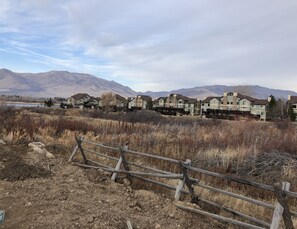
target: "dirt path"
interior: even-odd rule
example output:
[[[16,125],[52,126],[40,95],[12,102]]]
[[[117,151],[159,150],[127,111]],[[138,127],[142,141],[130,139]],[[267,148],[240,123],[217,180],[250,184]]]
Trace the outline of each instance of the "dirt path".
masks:
[[[133,228],[183,228],[187,229],[208,228],[226,228],[217,222],[201,216],[189,214],[175,208],[171,200],[165,198],[152,192],[144,190],[132,190],[127,181],[122,184],[109,182],[109,174],[92,170],[85,170],[67,163],[61,159],[48,159],[42,155],[38,155],[31,152],[25,147],[0,146],[0,209],[6,210],[6,216],[4,224],[0,224],[0,228],[100,228],[104,229],[113,228],[128,228],[126,223],[128,219],[132,222]]]

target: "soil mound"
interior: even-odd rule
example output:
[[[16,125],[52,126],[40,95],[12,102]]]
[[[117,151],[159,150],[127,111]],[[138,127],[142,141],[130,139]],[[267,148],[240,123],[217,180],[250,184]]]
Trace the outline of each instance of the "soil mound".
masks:
[[[38,178],[43,177],[41,178],[49,177],[51,173],[47,170],[43,168],[33,165],[26,164],[20,156],[18,151],[18,153],[17,153],[5,147],[1,147],[0,150],[0,180],[12,181],[23,180],[31,178]]]

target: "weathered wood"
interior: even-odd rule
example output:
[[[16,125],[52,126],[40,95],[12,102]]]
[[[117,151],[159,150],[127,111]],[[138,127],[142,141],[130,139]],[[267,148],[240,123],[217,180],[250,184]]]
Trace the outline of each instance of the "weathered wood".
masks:
[[[279,228],[277,227],[279,224],[281,219],[281,215],[283,216],[284,224],[285,222],[286,229],[294,229],[293,223],[292,220],[291,215],[284,190],[286,190],[288,191],[290,187],[290,183],[286,182],[283,182],[282,187],[279,187],[282,185],[278,184],[274,184],[275,192],[276,197],[278,201],[275,212],[276,212],[275,217],[273,217],[272,224],[271,228]]]
[[[118,161],[118,158],[117,158],[103,154],[89,149],[84,149],[85,152],[87,152],[100,156],[110,159],[116,161]]]
[[[110,169],[114,169],[112,167],[105,165],[96,161],[95,161],[88,159],[88,162],[90,162],[101,167],[104,167]]]
[[[261,220],[255,218],[250,216],[234,210],[226,207],[224,206],[210,201],[200,198],[199,201],[205,203],[209,205],[211,205],[218,209],[225,211],[234,215],[235,216],[240,217],[244,219],[248,220],[257,224],[261,226],[269,228],[270,226],[270,224]]]
[[[136,155],[140,156],[144,156],[148,157],[162,160],[172,162],[178,164],[179,164],[179,161],[177,160],[165,157],[152,154],[145,153],[134,151],[128,150],[124,150],[125,152]]]
[[[187,169],[201,173],[207,175],[224,179],[246,185],[255,187],[261,189],[269,191],[274,192],[274,187],[270,185],[263,184],[256,182],[240,178],[226,175],[209,171],[194,167],[190,166],[186,166],[187,168]],[[284,191],[286,195],[293,197],[297,197],[297,192],[285,191]]]
[[[220,189],[212,187],[212,186],[207,185],[200,183],[198,183],[198,180],[194,179],[191,180],[197,181],[197,183],[194,183],[195,186],[198,186],[209,190],[212,191],[224,194],[229,196],[232,197],[246,201],[251,203],[254,204],[264,207],[274,210],[275,208],[276,207],[271,204],[270,204],[257,200],[241,195],[235,193]]]
[[[71,162],[75,156],[79,148],[78,149],[78,144],[77,144],[74,149],[68,160],[68,162]],[[82,141],[84,138],[84,136],[80,136],[82,137],[78,138]]]
[[[128,229],[133,229],[132,222],[131,224],[130,220],[127,220],[127,225]]]
[[[99,169],[110,172],[115,173],[122,173],[134,175],[138,175],[149,176],[161,178],[175,179],[179,179],[182,178],[182,175],[176,174],[172,175],[168,174],[163,174],[147,173],[143,172],[129,171],[124,170],[110,169],[105,167],[99,166],[85,165],[87,164],[73,163],[76,165],[82,167],[88,168]]]
[[[248,180],[240,178],[225,175],[209,171],[194,167],[190,166],[187,166],[187,169],[198,172],[204,174],[220,178],[239,183],[251,186],[270,191],[274,192],[274,187],[270,185],[263,184]],[[177,160],[165,157],[152,154],[145,153],[129,150],[124,150],[125,152],[133,154],[140,156],[145,156],[166,161],[172,162],[178,165],[179,161]],[[82,141],[85,142],[98,146],[113,150],[117,150],[117,148],[113,147],[106,146],[102,144],[100,144],[85,140]],[[297,192],[285,191],[286,195],[290,196],[291,197],[297,197]]]
[[[140,165],[133,162],[131,162],[127,161],[127,164],[130,165],[141,168],[147,170],[156,172],[164,174],[175,174],[173,173],[162,170],[154,168],[147,166]]]
[[[199,199],[198,195],[196,195],[193,187],[192,186],[193,182],[190,179],[188,175],[187,168],[186,166],[190,166],[191,164],[191,160],[187,159],[186,162],[180,162],[180,165],[184,180],[185,180],[185,183],[190,193],[191,197],[191,202],[194,203],[198,204],[199,200]]]
[[[123,161],[123,159],[121,155],[117,163],[111,178],[111,180],[115,182],[116,180],[116,179],[118,172],[116,171],[119,171],[122,163]]]
[[[84,140],[82,141],[96,146],[97,146],[108,149],[112,150],[116,150],[119,148],[107,146],[102,144],[97,143],[90,141]]]
[[[131,176],[141,180],[154,184],[159,185],[159,186],[173,190],[177,189],[175,188],[177,187],[173,186],[157,181],[146,178],[136,175],[131,174],[133,175]],[[183,193],[188,193],[189,195],[189,192],[184,190],[182,190]]]
[[[239,226],[242,228],[260,229],[263,229],[263,227],[261,227],[246,223],[235,220],[225,217],[215,214],[214,214],[197,209],[187,207],[176,204],[174,205],[179,209],[180,209],[191,212],[199,214],[210,217],[226,222],[232,224]]]
[[[179,200],[182,192],[182,190],[184,186],[185,181],[186,180],[182,179],[178,181],[180,182],[179,183],[176,187],[176,189],[174,197],[175,200]]]
[[[123,147],[125,148],[121,149],[119,149],[121,157],[122,157],[123,166],[126,171],[130,171],[129,167],[126,160],[123,149],[126,149],[128,149],[128,144],[127,144]],[[128,172],[128,178],[130,181],[131,183],[132,181],[131,176]]]
[[[82,142],[81,137],[79,140],[76,135],[75,137],[77,144],[78,147],[81,153],[85,164],[87,164],[87,159],[84,153],[84,152],[83,148],[81,144]]]
[[[200,201],[218,208],[225,211],[233,214],[234,215],[256,223],[262,226],[269,228],[270,224],[263,221],[259,220],[255,218],[244,214],[231,209],[223,206],[201,198],[198,200]],[[167,188],[171,190],[176,190],[176,187],[160,182],[146,178],[139,176],[135,175],[131,175],[136,178],[153,184],[158,185],[162,187]],[[190,192],[185,190],[180,191],[185,194],[190,194]]]
[[[277,203],[274,211],[272,220],[271,224],[270,229],[279,229],[279,227],[282,217],[283,210],[284,210],[282,206],[278,203]]]
[[[68,162],[71,162],[72,161],[74,157],[77,152],[78,148],[78,145],[76,145],[73,151],[68,160]]]

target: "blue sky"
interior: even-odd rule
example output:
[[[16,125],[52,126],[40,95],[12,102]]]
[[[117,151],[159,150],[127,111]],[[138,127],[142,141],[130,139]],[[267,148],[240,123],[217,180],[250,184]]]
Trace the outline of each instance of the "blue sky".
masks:
[[[0,68],[7,68],[17,72],[41,72],[53,70],[88,73],[109,80],[113,80],[128,86],[137,91],[157,91],[217,84],[233,85],[250,84],[297,91],[297,0],[199,0],[195,1],[173,0],[108,0],[90,0],[86,1],[76,0],[0,0]]]

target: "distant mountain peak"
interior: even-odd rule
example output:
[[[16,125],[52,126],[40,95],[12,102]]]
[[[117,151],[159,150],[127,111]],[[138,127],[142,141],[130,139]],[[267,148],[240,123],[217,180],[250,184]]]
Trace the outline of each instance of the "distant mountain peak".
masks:
[[[79,92],[89,94],[97,97],[106,92],[112,92],[126,97],[133,96],[137,93],[130,88],[122,85],[116,82],[103,79],[89,74],[81,73],[71,73],[67,71],[52,71],[40,73],[16,73],[6,69],[0,69],[0,93],[10,95],[23,95],[37,97],[68,97]]]
[[[136,92],[127,86],[122,85],[112,80],[108,80],[84,73],[74,73],[66,71],[52,71],[40,73],[16,73],[8,69],[2,68],[4,69],[0,69],[0,94],[13,95],[19,95],[39,97],[68,97],[77,93],[87,93],[95,97],[101,96],[103,93],[112,92],[127,97],[132,97],[138,94],[147,95],[155,98],[168,96],[170,94],[181,94],[188,97],[203,99],[209,96],[221,96],[224,92],[235,91],[245,95],[261,99],[267,99],[270,95],[274,95],[277,98],[282,98],[287,99],[289,95],[297,96],[297,92],[286,90],[272,89],[257,85],[239,85],[235,86],[217,85],[200,86],[189,88],[184,88],[176,90],[155,92],[150,90],[145,92]]]

